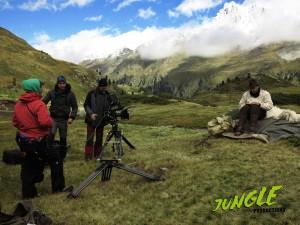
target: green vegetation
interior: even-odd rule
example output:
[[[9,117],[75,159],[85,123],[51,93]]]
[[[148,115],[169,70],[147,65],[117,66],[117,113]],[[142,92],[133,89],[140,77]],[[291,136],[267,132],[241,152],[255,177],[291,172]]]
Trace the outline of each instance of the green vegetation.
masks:
[[[93,71],[89,70],[77,65],[54,59],[44,52],[34,49],[23,40],[3,28],[0,28],[0,77],[1,81],[0,86],[0,97],[5,98],[11,98],[15,99],[22,91],[21,88],[21,80],[36,77],[46,82],[46,89],[54,88],[53,87],[56,81],[56,77],[60,74],[63,74],[67,77],[68,81],[75,90],[80,101],[82,101],[83,96],[89,88],[94,83],[96,75]]]
[[[255,140],[235,141],[223,138],[208,138],[205,130],[199,128],[206,124],[209,118],[229,109],[229,106],[205,107],[195,103],[171,100],[169,104],[163,105],[138,103],[131,110],[133,120],[120,124],[127,138],[136,146],[138,150],[130,150],[126,147],[126,154],[123,159],[125,163],[135,163],[131,165],[159,175],[164,167],[166,180],[161,182],[149,182],[143,178],[113,169],[111,181],[102,184],[98,178],[74,200],[66,200],[66,194],[51,194],[49,169],[46,169],[46,176],[44,182],[38,185],[41,197],[34,199],[34,203],[40,207],[54,220],[55,224],[73,225],[98,224],[218,224],[244,225],[261,224],[267,225],[287,223],[293,225],[299,223],[300,205],[298,200],[300,179],[298,175],[300,168],[299,162],[300,156],[298,141],[294,139],[286,140],[272,145],[268,145]],[[259,189],[263,186],[271,187],[273,185],[283,185],[283,190],[279,192],[276,207],[284,207],[288,210],[284,213],[276,213],[254,214],[251,210],[244,208],[227,212],[221,211],[215,212],[211,211],[216,207],[215,199],[226,198],[255,189]],[[69,141],[72,146],[65,164],[65,172],[67,185],[77,185],[90,173],[97,167],[98,163],[93,161],[87,163],[83,159],[83,152],[85,137],[85,127],[83,122],[80,118],[70,127]],[[19,166],[9,166],[0,162],[0,199],[4,211],[11,211],[16,203],[20,199]],[[6,149],[15,148],[14,135],[15,131],[10,122],[1,121],[0,126],[1,153]]]
[[[143,104],[136,104],[129,110],[132,111],[130,123],[146,125],[163,126],[185,127],[192,128],[207,128],[207,122],[214,118],[227,112],[235,108],[235,106],[220,106],[216,107],[204,106],[196,103],[181,101],[170,103],[167,105],[160,105],[162,106]]]
[[[125,90],[128,90],[128,85],[133,90],[139,89],[153,93],[167,93],[179,97],[191,97],[196,94],[200,90],[210,90],[218,87],[218,90],[243,90],[245,82],[242,80],[250,73],[258,78],[265,84],[274,88],[278,88],[290,86],[299,86],[300,70],[299,63],[299,59],[289,61],[281,57],[282,53],[288,54],[292,49],[298,47],[299,43],[286,42],[259,47],[250,51],[238,51],[228,54],[216,57],[209,58],[197,57],[189,57],[182,55],[173,56],[163,59],[150,61],[140,58],[137,53],[128,51],[125,55],[115,58],[111,57],[101,60],[82,63],[89,68],[100,68],[101,72],[106,75],[111,79],[119,83],[126,84]],[[233,83],[229,81],[238,79],[238,82]],[[221,85],[226,83],[230,85]]]
[[[246,140],[234,141],[229,139],[208,137],[205,127],[208,121],[237,107],[238,102],[247,85],[239,76],[249,72],[266,73],[268,76],[261,76],[259,81],[270,91],[280,107],[287,108],[300,112],[300,106],[296,105],[298,97],[297,78],[285,78],[292,72],[298,70],[299,64],[297,60],[289,62],[278,57],[277,52],[289,43],[258,48],[250,52],[238,53],[211,59],[179,56],[157,61],[143,61],[135,55],[107,63],[105,71],[113,77],[122,78],[126,73],[125,86],[111,86],[112,91],[118,94],[123,105],[130,106],[130,121],[122,121],[121,126],[126,136],[138,149],[130,151],[127,147],[124,162],[156,174],[164,173],[165,181],[157,182],[149,182],[142,178],[114,169],[111,180],[105,183],[97,179],[74,200],[66,200],[66,193],[51,194],[49,168],[45,170],[45,179],[38,187],[41,197],[33,199],[34,203],[53,219],[55,225],[67,225],[154,224],[162,225],[172,224],[239,225],[266,225],[281,224],[298,225],[300,212],[299,191],[300,154],[299,147],[300,139],[292,138],[270,145],[254,140]],[[95,74],[78,66],[53,59],[45,53],[34,50],[23,40],[0,28],[0,75],[1,83],[0,98],[16,98],[21,92],[20,81],[33,75],[47,82],[47,88],[51,88],[58,73],[66,74],[81,103],[95,78]],[[244,208],[227,212],[222,211],[212,212],[216,207],[215,199],[226,198],[265,186],[270,187],[274,185],[282,185],[283,189],[277,197],[278,206],[287,208],[285,213],[274,213],[254,214],[251,210]],[[72,146],[65,163],[66,185],[77,185],[99,165],[96,161],[85,162],[83,155],[86,128],[81,117],[70,126],[68,141]],[[20,166],[9,166],[0,161],[0,203],[4,212],[11,212],[16,203],[20,200]],[[0,118],[0,156],[4,150],[17,147],[14,139],[15,131],[10,122],[11,115],[1,113]],[[173,85],[171,95],[158,96],[129,94],[131,92],[139,92],[138,84],[156,85],[161,77]],[[212,87],[218,84],[223,84],[210,91],[203,91],[201,87]],[[174,98],[174,95],[187,97],[183,99]]]

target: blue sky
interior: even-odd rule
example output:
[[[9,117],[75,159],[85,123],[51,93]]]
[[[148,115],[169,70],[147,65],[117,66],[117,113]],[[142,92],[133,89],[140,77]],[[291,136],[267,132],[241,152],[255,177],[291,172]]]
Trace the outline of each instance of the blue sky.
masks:
[[[85,0],[81,0],[82,5],[76,5],[76,2],[72,5],[62,8],[55,8],[47,7],[46,5],[34,8],[34,4],[29,7],[25,8],[24,5],[38,2],[38,0],[26,0],[22,1],[16,0],[0,0],[0,26],[9,30],[28,41],[33,42],[35,34],[46,33],[53,39],[59,39],[64,38],[85,29],[92,29],[102,27],[110,28],[110,32],[125,32],[137,28],[137,27],[142,29],[148,26],[167,27],[175,27],[185,23],[191,20],[196,20],[201,21],[201,17],[210,17],[214,16],[226,1],[211,1],[217,2],[215,7],[201,10],[195,10],[192,16],[180,15],[177,17],[172,17],[168,15],[168,11],[174,9],[184,2],[183,0],[175,0],[171,1],[165,0],[146,0],[134,1],[121,9],[117,10],[119,5],[127,1],[121,0]],[[145,18],[139,17],[139,10],[152,11],[147,19],[147,13]],[[66,1],[61,0],[56,3],[56,7]],[[87,19],[94,17],[93,21]],[[48,0],[48,3],[51,4],[52,0]],[[205,3],[210,1],[204,0]]]
[[[300,0],[237,0],[233,1],[225,0],[82,0],[0,0],[0,26],[9,30],[24,39],[36,48],[45,51],[55,58],[77,63],[87,59],[102,58],[118,52],[124,48],[129,48],[138,52],[141,57],[149,59],[160,59],[181,53],[191,56],[213,57],[224,54],[237,49],[242,50],[249,50],[261,45],[285,41],[300,41]]]

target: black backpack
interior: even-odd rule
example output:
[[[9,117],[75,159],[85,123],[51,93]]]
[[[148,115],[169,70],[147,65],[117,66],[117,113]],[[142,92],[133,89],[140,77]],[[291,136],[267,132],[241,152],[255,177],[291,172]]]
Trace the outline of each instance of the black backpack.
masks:
[[[52,224],[52,220],[48,217],[38,208],[33,205],[31,201],[27,200],[28,201],[23,201],[17,204],[17,205],[12,215],[10,215],[0,212],[0,225],[26,225],[30,224],[39,225],[50,225]]]
[[[17,165],[22,163],[24,157],[22,152],[18,149],[14,149],[12,150],[7,150],[3,151],[2,160],[4,162],[8,164]]]

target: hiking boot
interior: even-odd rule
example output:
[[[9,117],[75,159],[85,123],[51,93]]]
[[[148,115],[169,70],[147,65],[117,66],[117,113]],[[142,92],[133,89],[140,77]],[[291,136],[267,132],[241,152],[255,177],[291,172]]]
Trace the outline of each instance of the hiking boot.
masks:
[[[251,134],[255,134],[256,132],[256,130],[254,126],[250,126],[249,128],[249,132],[247,133]]]
[[[235,131],[234,134],[235,136],[239,136],[243,134],[243,130],[241,126],[238,126]]]

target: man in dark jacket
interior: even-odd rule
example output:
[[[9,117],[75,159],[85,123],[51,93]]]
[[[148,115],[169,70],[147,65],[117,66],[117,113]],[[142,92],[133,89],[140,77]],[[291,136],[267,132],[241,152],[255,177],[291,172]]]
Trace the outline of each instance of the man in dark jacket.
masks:
[[[52,192],[58,192],[62,191],[65,185],[63,170],[63,163],[60,157],[59,152],[54,149],[47,149],[46,139],[52,126],[52,120],[48,113],[47,107],[41,99],[41,82],[37,79],[30,79],[28,80],[24,80],[22,84],[25,93],[20,96],[19,100],[15,105],[13,117],[13,124],[18,130],[16,137],[16,140],[24,156],[21,168],[22,192],[22,198],[32,198],[37,196],[37,190],[34,184],[40,182],[44,179],[43,172],[45,163],[49,164],[51,170]]]
[[[68,124],[71,124],[76,117],[78,109],[77,101],[75,95],[71,90],[71,86],[66,82],[66,78],[64,76],[60,76],[57,78],[57,82],[54,89],[48,92],[46,96],[42,99],[46,105],[51,100],[50,113],[51,116],[54,120],[53,125],[49,139],[49,144],[53,143],[57,129],[59,130],[60,140],[60,147],[62,158],[65,158],[66,154],[67,146],[67,132]]]
[[[89,92],[86,98],[84,105],[85,110],[86,114],[85,122],[87,123],[87,138],[85,148],[85,159],[88,160],[94,158],[92,157],[98,158],[102,151],[103,135],[104,126],[106,125],[104,118],[105,113],[110,107],[112,102],[112,98],[110,94],[107,90],[107,79],[101,79],[98,81],[98,85],[96,89]],[[96,140],[94,145],[94,136],[96,133]]]

